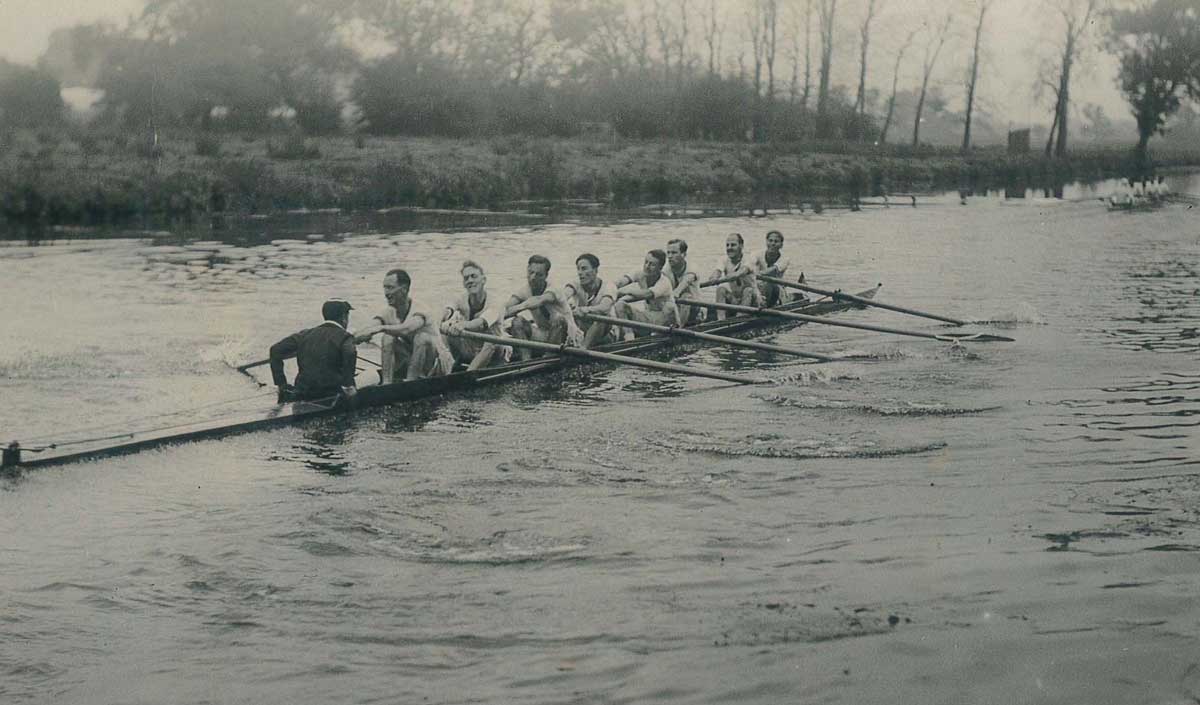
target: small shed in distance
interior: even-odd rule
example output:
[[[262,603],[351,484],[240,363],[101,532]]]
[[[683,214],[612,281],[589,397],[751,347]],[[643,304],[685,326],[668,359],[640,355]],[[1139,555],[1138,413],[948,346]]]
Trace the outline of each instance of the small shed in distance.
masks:
[[[1007,151],[1009,155],[1026,154],[1030,151],[1030,128],[1014,130],[1008,131],[1008,144]]]

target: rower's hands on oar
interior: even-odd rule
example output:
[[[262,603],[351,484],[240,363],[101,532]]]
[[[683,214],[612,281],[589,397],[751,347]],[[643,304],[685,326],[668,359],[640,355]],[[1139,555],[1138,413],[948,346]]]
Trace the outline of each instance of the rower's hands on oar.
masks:
[[[381,324],[367,327],[354,334],[355,336],[355,343],[358,344],[364,343],[369,341],[383,330],[383,326]]]

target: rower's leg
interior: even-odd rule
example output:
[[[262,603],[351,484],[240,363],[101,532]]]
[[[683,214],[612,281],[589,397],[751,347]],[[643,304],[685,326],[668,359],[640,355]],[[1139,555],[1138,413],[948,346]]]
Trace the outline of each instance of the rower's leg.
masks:
[[[617,301],[612,308],[612,315],[617,318],[632,319],[634,310],[631,304],[625,301]],[[626,328],[616,327],[616,334],[618,341],[624,340],[626,335]]]
[[[519,316],[513,319],[510,332],[513,338],[527,340],[533,340],[533,335],[532,324],[528,320]],[[519,347],[515,351],[519,360],[524,361],[532,359],[533,351],[527,348]]]
[[[566,319],[558,315],[552,315],[549,320],[550,326],[545,332],[545,342],[556,345],[561,345],[566,342],[568,326]]]
[[[428,377],[437,359],[437,350],[432,336],[419,334],[414,337],[412,354],[407,369],[406,381],[410,381]]]
[[[775,306],[781,303],[780,294],[780,286],[765,282],[760,282],[758,294],[764,306],[771,307]]]
[[[471,361],[468,367],[468,371],[474,371],[480,369],[489,365],[497,349],[495,344],[489,342],[483,344],[480,350]]]
[[[610,323],[598,322],[593,322],[587,330],[585,334],[583,345],[584,349],[591,349],[602,342],[608,334],[611,327]]]
[[[732,303],[732,290],[727,282],[718,286],[715,296],[716,303]],[[726,318],[727,312],[715,309],[716,315],[716,320],[720,320]]]

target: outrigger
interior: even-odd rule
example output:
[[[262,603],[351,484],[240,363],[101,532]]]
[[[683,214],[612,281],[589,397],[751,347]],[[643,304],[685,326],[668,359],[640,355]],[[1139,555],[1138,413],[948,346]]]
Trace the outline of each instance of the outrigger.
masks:
[[[745,334],[769,327],[792,326],[798,322],[762,315],[746,314],[698,324],[675,331],[682,335],[661,334],[598,346],[594,352],[556,346],[557,355],[424,379],[360,387],[351,404],[340,402],[338,397],[312,401],[277,403],[262,401],[254,408],[220,419],[189,422],[163,427],[84,438],[65,437],[52,443],[24,445],[14,441],[4,448],[0,468],[10,469],[46,466],[134,452],[162,445],[203,439],[291,424],[307,419],[434,397],[453,392],[525,378],[593,361],[573,354],[593,352],[617,357],[623,363],[651,362],[658,369],[674,366],[634,357],[694,343],[695,336],[684,336],[689,333],[728,336]],[[847,300],[805,301],[801,300],[779,307],[779,311],[803,313],[810,316],[822,316],[863,306],[860,302]],[[681,367],[673,371],[723,379],[730,382],[757,383],[763,380]],[[858,299],[871,300],[879,289],[879,285],[856,294]]]

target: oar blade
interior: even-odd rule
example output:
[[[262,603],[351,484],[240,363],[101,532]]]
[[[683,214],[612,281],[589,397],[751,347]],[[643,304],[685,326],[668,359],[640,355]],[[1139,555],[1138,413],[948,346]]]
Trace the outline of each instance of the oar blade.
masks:
[[[982,333],[948,333],[944,334],[938,334],[937,338],[956,342],[1016,342],[1014,338],[994,334]]]

